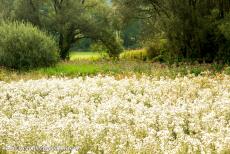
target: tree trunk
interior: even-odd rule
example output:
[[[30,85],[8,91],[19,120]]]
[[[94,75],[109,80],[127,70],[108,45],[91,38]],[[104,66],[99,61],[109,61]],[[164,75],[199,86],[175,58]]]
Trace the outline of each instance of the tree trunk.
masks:
[[[69,49],[71,48],[65,48],[61,49],[60,53],[61,52],[60,54],[60,58],[63,60],[69,60],[70,59],[69,54]]]
[[[71,45],[71,44],[64,40],[66,39],[64,38],[63,34],[60,34],[59,43],[60,54],[60,58],[63,60],[69,60],[70,56],[69,58],[69,52]]]
[[[220,0],[219,3],[220,17],[222,20],[224,17],[224,0]]]

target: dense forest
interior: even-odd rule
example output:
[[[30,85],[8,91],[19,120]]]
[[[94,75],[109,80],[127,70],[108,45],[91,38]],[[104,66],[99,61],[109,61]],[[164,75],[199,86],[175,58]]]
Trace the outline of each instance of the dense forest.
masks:
[[[230,1],[228,0],[132,0],[57,0],[0,0],[0,19],[9,22],[9,21],[28,22],[42,30],[47,32],[54,37],[58,44],[61,59],[68,59],[70,49],[74,47],[76,48],[87,49],[93,46],[99,46],[108,52],[111,57],[117,57],[126,48],[136,49],[139,48],[146,48],[150,57],[160,59],[163,61],[179,61],[186,60],[190,61],[207,62],[229,63],[230,57]]]

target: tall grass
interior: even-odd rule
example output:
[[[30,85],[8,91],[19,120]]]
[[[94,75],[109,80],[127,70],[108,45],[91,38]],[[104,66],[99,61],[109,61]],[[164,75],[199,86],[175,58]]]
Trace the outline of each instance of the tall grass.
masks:
[[[144,60],[144,61],[148,59],[148,54],[146,50],[144,49],[139,49],[137,50],[127,50],[124,52],[120,54],[120,58],[122,59],[137,60]]]
[[[82,52],[76,51],[78,52],[71,52],[70,56],[70,60],[72,61],[83,60],[89,60],[93,61],[97,60],[106,59],[108,58],[108,54],[104,52]],[[148,54],[146,50],[144,49],[138,49],[136,50],[126,50],[122,53],[121,53],[119,57],[120,59],[131,60],[139,60],[146,61],[148,58]]]
[[[99,60],[104,58],[108,56],[106,53],[92,52],[71,52],[70,55],[70,59],[71,61],[82,60]]]

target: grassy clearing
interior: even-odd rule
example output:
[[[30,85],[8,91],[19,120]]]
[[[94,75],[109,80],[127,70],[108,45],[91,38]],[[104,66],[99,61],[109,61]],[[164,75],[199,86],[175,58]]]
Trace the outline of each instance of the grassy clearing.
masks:
[[[42,68],[36,71],[37,72],[45,75],[52,76],[58,76],[63,75],[68,76],[77,75],[81,75],[94,74],[98,72],[99,70],[100,69],[96,66],[88,64],[82,64],[76,65],[69,63],[61,63],[54,67],[44,68]]]
[[[72,61],[79,60],[98,60],[102,58],[104,57],[102,56],[106,56],[106,54],[97,52],[71,52],[70,56],[70,60]]]
[[[71,52],[70,57],[70,61],[85,60],[90,60],[92,61],[103,59],[108,57],[108,55],[107,53],[95,52],[87,52],[77,51],[73,51],[75,52]],[[126,50],[122,53],[120,55],[120,59],[137,60],[147,60],[147,51],[143,49],[139,49],[137,50]]]

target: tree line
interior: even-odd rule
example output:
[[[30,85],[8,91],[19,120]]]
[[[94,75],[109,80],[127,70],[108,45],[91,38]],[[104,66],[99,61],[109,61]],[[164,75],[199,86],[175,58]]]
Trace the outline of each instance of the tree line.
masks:
[[[69,59],[69,51],[73,43],[81,39],[86,38],[90,38],[96,41],[100,41],[108,50],[109,55],[116,57],[122,51],[122,47],[114,34],[113,16],[115,15],[110,11],[108,4],[104,1],[92,0],[90,1],[84,0],[33,0],[0,0],[3,8],[1,14],[2,18],[13,20],[24,21],[29,22],[50,33],[55,36],[58,42],[60,51],[60,55],[61,59]]]
[[[230,0],[159,0],[113,0],[118,9],[122,14],[123,18],[138,18],[144,20],[146,28],[144,28],[146,32],[144,37],[150,38],[159,37],[167,39],[167,46],[168,50],[166,54],[170,54],[170,57],[190,59],[190,60],[194,60],[210,62],[216,61],[221,62],[229,62],[230,60],[230,21],[230,16],[229,12],[230,8]]]
[[[69,55],[69,51],[72,45],[80,40],[89,38],[95,42],[99,42],[105,46],[108,52],[111,57],[117,57],[124,47],[140,47],[151,46],[151,49],[158,48],[151,51],[154,52],[160,47],[154,47],[162,44],[163,51],[152,55],[157,55],[161,54],[175,60],[185,59],[194,61],[217,62],[229,63],[230,59],[230,4],[230,0],[136,0],[45,0],[0,0],[1,4],[0,19],[23,21],[29,22],[43,30],[47,31],[55,37],[59,45],[60,55],[61,59],[68,59]]]

